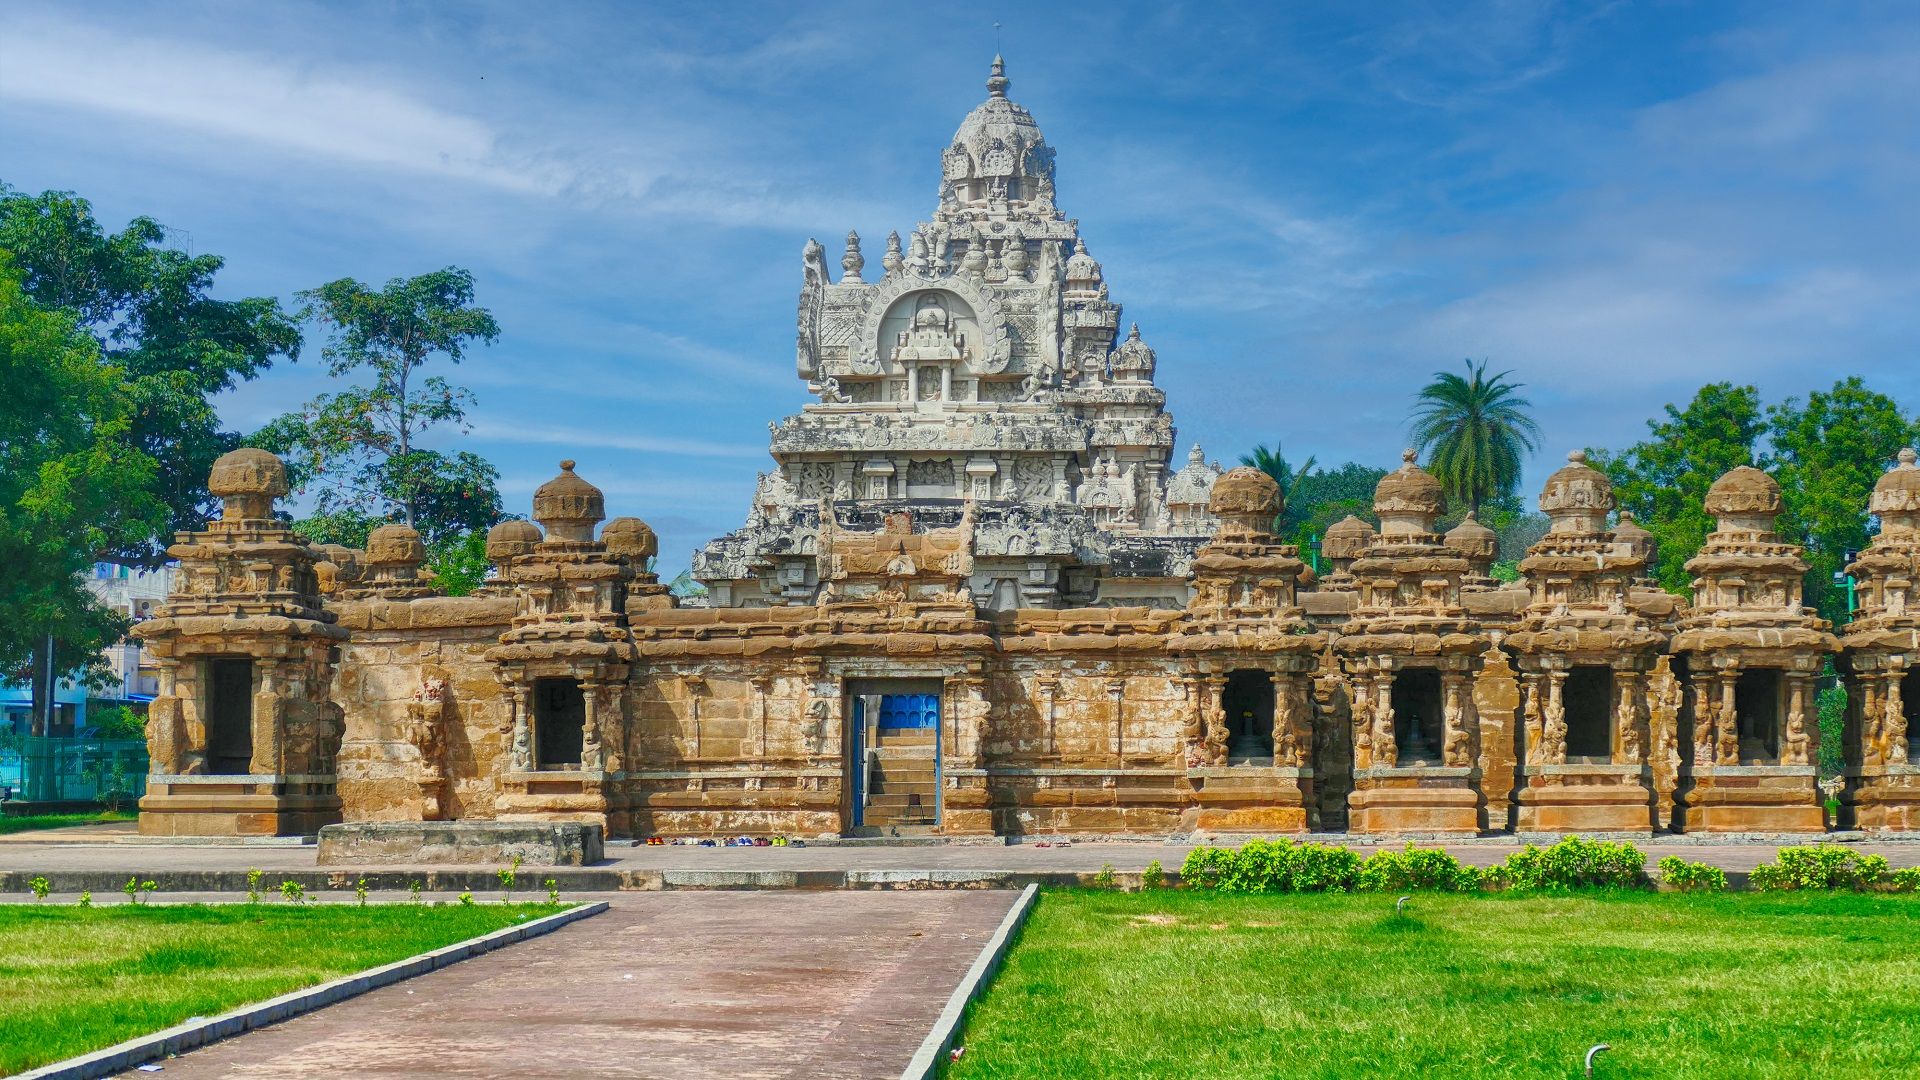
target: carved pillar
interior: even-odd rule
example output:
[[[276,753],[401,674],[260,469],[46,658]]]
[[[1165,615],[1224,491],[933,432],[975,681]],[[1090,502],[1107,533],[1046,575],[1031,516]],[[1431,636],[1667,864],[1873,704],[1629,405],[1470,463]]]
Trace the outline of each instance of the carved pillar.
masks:
[[[1716,712],[1715,753],[1713,759],[1719,765],[1737,765],[1739,760],[1739,747],[1736,688],[1738,676],[1737,669],[1721,673],[1718,684],[1720,698]]]
[[[1349,722],[1355,769],[1364,769],[1372,767],[1372,696],[1370,680],[1363,676],[1352,680]]]
[[[1228,734],[1223,701],[1227,680],[1225,676],[1213,675],[1205,679],[1208,690],[1205,719],[1206,764],[1217,766],[1226,763]]]
[[[1051,757],[1057,754],[1057,709],[1060,684],[1058,677],[1051,674],[1042,674],[1036,680],[1036,684],[1042,696],[1042,703],[1044,730],[1044,747],[1046,755]]]
[[[604,743],[601,725],[605,714],[604,701],[606,682],[596,679],[581,679],[583,706],[582,746],[579,763],[581,770],[588,772],[604,771],[605,765]]]
[[[1614,760],[1619,764],[1637,765],[1645,763],[1645,749],[1640,730],[1641,705],[1644,695],[1643,675],[1634,671],[1617,671],[1615,677],[1617,700],[1615,704],[1615,731],[1613,743]]]
[[[516,678],[509,684],[512,704],[512,736],[510,761],[512,772],[527,772],[533,769],[533,759],[531,739],[531,683],[523,679]]]
[[[1903,765],[1909,762],[1909,733],[1902,695],[1902,688],[1905,672],[1902,667],[1894,667],[1888,672],[1882,741],[1885,748],[1885,760],[1888,764]]]
[[[1448,672],[1443,676],[1442,694],[1443,704],[1442,759],[1447,767],[1470,767],[1472,763],[1472,733],[1468,718],[1466,675],[1460,672]]]
[[[1395,723],[1396,718],[1392,703],[1393,674],[1380,674],[1375,677],[1373,692],[1373,712],[1370,735],[1372,742],[1372,755],[1376,767],[1394,768],[1398,765]]]
[[[1818,725],[1811,722],[1811,678],[1804,676],[1790,676],[1787,681],[1786,694],[1786,716],[1784,728],[1780,738],[1779,757],[1782,764],[1797,765],[1812,764],[1816,759],[1818,744]]]
[[[768,753],[769,701],[772,682],[771,678],[763,676],[752,679],[752,686],[755,693],[755,727],[754,742],[757,748],[757,760],[764,766]]]
[[[283,739],[285,728],[285,705],[280,685],[278,665],[272,661],[262,660],[256,663],[257,681],[252,700],[251,732],[252,754],[248,768],[255,775],[280,774],[283,757]]]
[[[1299,678],[1289,672],[1279,672],[1273,683],[1273,764],[1282,767],[1300,767],[1302,741],[1299,729],[1300,720],[1304,713],[1299,700]]]
[[[692,759],[699,760],[703,757],[702,723],[701,712],[701,696],[707,686],[705,677],[697,674],[689,674],[682,677],[682,684],[686,691],[688,698],[689,733]]]
[[[1545,676],[1545,701],[1543,707],[1542,765],[1564,765],[1566,761],[1567,726],[1565,717],[1564,688],[1566,671],[1557,667],[1548,671]]]

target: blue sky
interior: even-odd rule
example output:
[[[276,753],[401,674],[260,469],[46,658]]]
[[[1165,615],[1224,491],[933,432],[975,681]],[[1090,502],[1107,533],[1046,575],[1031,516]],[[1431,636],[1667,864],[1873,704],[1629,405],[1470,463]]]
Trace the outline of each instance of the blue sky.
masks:
[[[1483,357],[1527,383],[1547,437],[1527,479],[1532,488],[1570,447],[1637,441],[1648,417],[1711,379],[1747,380],[1775,399],[1854,375],[1920,409],[1920,138],[1920,6],[1889,4],[1325,4],[807,5],[69,3],[0,6],[0,178],[19,188],[80,191],[113,228],[143,212],[175,228],[184,245],[226,256],[225,291],[281,295],[344,275],[374,282],[452,264],[472,268],[506,335],[452,374],[480,397],[463,444],[497,462],[508,507],[518,512],[563,456],[608,493],[609,512],[641,515],[663,534],[662,570],[682,569],[694,545],[741,522],[756,471],[768,467],[765,424],[807,400],[791,364],[801,245],[817,235],[835,263],[849,227],[875,242],[926,217],[934,206],[938,154],[982,90],[997,17],[1014,89],[1058,150],[1059,199],[1152,345],[1182,439],[1224,459],[1279,438],[1292,458],[1395,463],[1413,390],[1435,370]],[[311,359],[276,370],[221,403],[227,421],[248,429],[325,387]]]

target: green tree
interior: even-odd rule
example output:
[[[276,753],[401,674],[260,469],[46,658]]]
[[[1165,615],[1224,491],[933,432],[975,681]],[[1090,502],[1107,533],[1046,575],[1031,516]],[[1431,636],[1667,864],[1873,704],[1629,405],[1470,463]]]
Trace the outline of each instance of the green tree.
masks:
[[[1619,508],[1632,511],[1637,521],[1651,533],[1657,546],[1657,560],[1651,574],[1664,589],[1682,595],[1690,594],[1691,580],[1684,564],[1696,554],[1715,524],[1703,506],[1710,485],[1731,468],[1753,463],[1764,424],[1758,392],[1753,387],[1719,383],[1702,387],[1684,409],[1667,404],[1664,420],[1649,420],[1650,439],[1616,453],[1589,449],[1589,461],[1611,478]]]
[[[158,530],[167,510],[153,491],[155,463],[127,438],[133,417],[119,367],[103,362],[98,342],[79,327],[73,314],[37,305],[25,292],[22,276],[0,252],[0,404],[0,671],[23,675],[45,663],[61,673],[97,666],[100,648],[124,634],[125,621],[96,602],[80,576],[118,542]],[[35,707],[42,705],[40,680],[34,680]],[[51,657],[42,659],[50,636],[53,642]]]
[[[1387,473],[1381,469],[1350,462],[1333,469],[1302,470],[1290,490],[1280,531],[1305,551],[1328,527],[1350,515],[1357,516],[1377,527],[1378,522],[1373,513],[1374,490]]]
[[[1286,459],[1281,444],[1277,441],[1271,449],[1263,444],[1258,445],[1249,453],[1241,456],[1239,460],[1242,465],[1258,469],[1274,480],[1278,487],[1283,500],[1289,499],[1299,480],[1308,474],[1317,462],[1312,456],[1296,471]],[[1277,534],[1284,528],[1285,514],[1275,517],[1273,528]]]
[[[1466,362],[1467,377],[1438,371],[1434,380],[1420,391],[1412,418],[1414,447],[1429,456],[1428,466],[1450,496],[1476,513],[1484,502],[1514,491],[1520,476],[1523,455],[1535,449],[1539,430],[1527,411],[1531,404],[1517,393],[1523,384],[1507,382],[1510,371],[1487,377],[1485,363]]]
[[[393,279],[377,291],[351,279],[341,279],[299,294],[306,305],[300,313],[331,331],[322,356],[330,374],[342,379],[366,377],[369,383],[318,396],[300,412],[280,416],[249,440],[286,457],[295,491],[315,493],[316,518],[347,530],[388,520],[401,520],[419,529],[430,544],[489,526],[501,516],[496,470],[482,458],[467,452],[444,453],[419,446],[422,437],[442,424],[464,429],[471,393],[421,369],[438,356],[457,364],[475,343],[492,343],[500,331],[489,311],[474,305],[473,275],[463,269],[449,268],[406,279]]]
[[[108,560],[150,567],[162,564],[173,531],[198,527],[217,505],[205,489],[211,463],[239,443],[238,434],[222,430],[210,399],[267,368],[277,357],[296,358],[302,339],[297,325],[273,298],[215,299],[210,295],[224,260],[214,255],[193,255],[167,245],[167,230],[152,218],[137,217],[117,234],[104,231],[87,201],[67,192],[19,193],[0,183],[0,250],[11,254],[27,296],[43,307],[67,310],[99,346],[97,363],[111,365],[118,395],[128,403],[116,437],[157,465],[147,483],[165,513],[148,516],[148,500],[100,507],[106,546],[88,551]]]
[[[1829,391],[1811,393],[1803,406],[1794,397],[1766,409],[1768,452],[1763,465],[1782,486],[1785,511],[1778,525],[1783,535],[1803,545],[1811,568],[1806,579],[1806,598],[1828,618],[1843,622],[1847,614],[1844,590],[1835,588],[1833,575],[1845,568],[1847,552],[1861,549],[1869,542],[1867,506],[1874,486],[1900,449],[1915,442],[1916,428],[1890,397],[1868,390],[1859,376],[1837,381]]]

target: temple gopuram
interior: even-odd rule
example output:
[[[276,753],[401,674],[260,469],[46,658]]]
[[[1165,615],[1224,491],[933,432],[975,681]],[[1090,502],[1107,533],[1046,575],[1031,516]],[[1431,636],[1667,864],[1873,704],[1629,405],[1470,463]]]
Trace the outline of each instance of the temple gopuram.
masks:
[[[1054,156],[996,60],[982,102],[941,157],[938,209],[905,240],[891,235],[872,281],[859,237],[849,236],[836,280],[815,242],[803,252],[796,363],[814,400],[772,428],[772,457],[742,527],[699,550],[693,571],[709,590],[699,607],[673,596],[650,571],[659,545],[646,523],[608,515],[604,496],[571,460],[533,496],[531,519],[501,522],[486,538],[492,575],[473,595],[445,596],[425,569],[421,537],[403,524],[375,529],[364,550],[306,544],[275,512],[287,471],[270,453],[246,448],[220,459],[210,481],[223,515],[170,549],[182,567],[174,597],[137,631],[162,662],[141,831],[169,835],[322,834],[322,861],[402,859],[473,833],[631,837],[1265,833],[1399,835],[1893,832],[1920,828],[1920,765],[1911,764],[1920,698],[1920,467],[1906,450],[1863,508],[1882,528],[1854,565],[1861,609],[1839,633],[1802,604],[1802,553],[1774,531],[1781,489],[1759,469],[1734,468],[1705,497],[1717,526],[1693,561],[1691,601],[1654,587],[1649,532],[1617,510],[1609,480],[1575,451],[1538,497],[1551,525],[1508,583],[1493,579],[1494,535],[1470,517],[1442,534],[1442,485],[1408,451],[1374,494],[1378,528],[1351,517],[1326,533],[1324,577],[1272,530],[1283,499],[1264,472],[1211,466],[1196,448],[1179,469],[1153,351],[1123,320],[1076,226],[1055,205]],[[1817,774],[1815,683],[1832,664],[1848,686],[1841,813],[1829,823]]]

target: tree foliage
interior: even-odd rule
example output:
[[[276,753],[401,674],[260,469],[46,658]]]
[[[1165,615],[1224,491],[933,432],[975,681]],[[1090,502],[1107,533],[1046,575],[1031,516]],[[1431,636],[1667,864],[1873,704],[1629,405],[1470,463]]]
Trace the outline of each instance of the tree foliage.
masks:
[[[1282,518],[1281,532],[1306,550],[1314,538],[1324,534],[1328,527],[1352,514],[1378,526],[1373,511],[1374,490],[1386,474],[1385,470],[1350,462],[1333,469],[1302,470],[1291,489]]]
[[[367,383],[315,397],[303,410],[279,417],[248,440],[285,456],[294,490],[315,494],[316,517],[336,524],[400,520],[417,527],[430,544],[488,526],[501,517],[496,470],[482,458],[467,452],[446,452],[420,447],[419,439],[443,425],[464,430],[471,392],[420,370],[437,356],[457,364],[475,343],[492,343],[500,331],[489,311],[474,305],[473,275],[460,268],[448,268],[411,278],[392,280],[378,290],[344,278],[299,294],[306,305],[300,313],[330,330],[323,358],[329,373],[340,379],[366,378]]]
[[[1535,449],[1539,429],[1527,411],[1531,404],[1517,393],[1523,385],[1507,381],[1512,371],[1486,376],[1486,364],[1467,361],[1467,377],[1441,372],[1419,393],[1413,415],[1412,437],[1416,448],[1429,456],[1428,469],[1440,480],[1449,497],[1477,513],[1483,503],[1516,490],[1524,454]]]
[[[1590,449],[1589,460],[1612,480],[1617,503],[1651,533],[1657,546],[1657,561],[1650,573],[1663,588],[1685,596],[1692,584],[1684,565],[1699,549],[1715,524],[1702,505],[1712,483],[1731,468],[1754,463],[1764,421],[1757,389],[1718,382],[1701,388],[1684,409],[1666,405],[1665,419],[1648,421],[1650,438],[1617,453]]]
[[[167,511],[153,490],[155,463],[127,438],[133,419],[118,366],[103,363],[98,343],[69,314],[34,303],[5,253],[0,255],[0,401],[0,671],[18,675],[52,633],[56,670],[79,669],[125,631],[124,620],[95,601],[80,577],[100,555],[128,537],[149,535],[160,527]]]
[[[96,551],[102,558],[148,567],[160,565],[173,530],[197,528],[216,506],[205,487],[213,460],[239,444],[238,434],[222,430],[210,399],[265,370],[277,357],[296,358],[302,340],[298,326],[273,298],[215,299],[210,294],[224,259],[169,247],[167,229],[149,217],[136,218],[117,234],[104,231],[87,201],[69,192],[18,193],[0,183],[0,250],[9,253],[20,273],[25,294],[42,307],[66,310],[100,347],[96,363],[111,366],[125,421],[114,434],[128,450],[155,462],[147,490],[165,511],[158,517],[103,509],[106,545]]]
[[[1649,421],[1650,439],[1616,453],[1596,452],[1590,455],[1614,482],[1617,500],[1652,534],[1660,549],[1654,575],[1663,587],[1684,595],[1692,585],[1684,564],[1696,554],[1715,524],[1702,504],[1712,483],[1735,466],[1753,464],[1771,473],[1783,488],[1783,511],[1776,525],[1784,539],[1804,546],[1810,567],[1805,595],[1826,617],[1840,621],[1847,614],[1844,592],[1834,586],[1833,574],[1844,568],[1846,553],[1863,548],[1870,538],[1867,505],[1873,487],[1902,446],[1910,445],[1920,432],[1892,399],[1868,389],[1858,376],[1837,381],[1830,390],[1810,393],[1804,403],[1794,397],[1764,408],[1756,388],[1719,382],[1702,388],[1684,409],[1667,405],[1665,420]]]
[[[1242,465],[1258,469],[1274,480],[1283,500],[1290,498],[1299,480],[1304,477],[1314,468],[1317,459],[1312,457],[1296,470],[1286,459],[1280,442],[1276,441],[1272,449],[1261,443],[1239,459]],[[1275,518],[1273,527],[1276,533],[1284,532],[1285,513]]]

